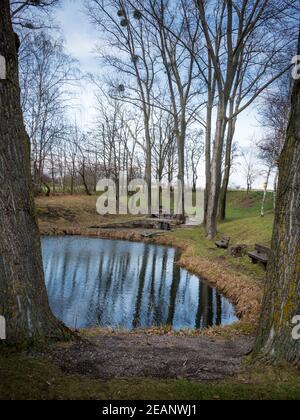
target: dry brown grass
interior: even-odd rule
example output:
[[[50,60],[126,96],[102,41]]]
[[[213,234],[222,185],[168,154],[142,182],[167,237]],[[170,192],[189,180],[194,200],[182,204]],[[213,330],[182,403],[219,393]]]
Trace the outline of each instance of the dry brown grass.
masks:
[[[102,216],[97,213],[96,208],[97,196],[75,195],[76,196],[67,195],[65,196],[40,197],[36,199],[37,213],[40,229],[45,232],[47,231],[70,229],[78,228],[83,229],[93,225],[102,225],[136,219],[136,217],[128,215],[121,216],[111,215]]]

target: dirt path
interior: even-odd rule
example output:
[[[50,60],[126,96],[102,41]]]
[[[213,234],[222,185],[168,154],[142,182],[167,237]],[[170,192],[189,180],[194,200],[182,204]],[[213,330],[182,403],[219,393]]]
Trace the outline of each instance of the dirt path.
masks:
[[[100,334],[94,337],[87,342],[74,344],[69,348],[56,349],[47,356],[65,372],[82,374],[94,378],[103,380],[115,378],[126,378],[130,377],[172,379],[186,379],[199,381],[220,380],[232,375],[237,372],[245,355],[251,350],[252,339],[248,337],[243,337],[229,341],[218,338],[214,339],[206,337],[157,336],[159,335],[150,336],[143,334],[120,334]]]

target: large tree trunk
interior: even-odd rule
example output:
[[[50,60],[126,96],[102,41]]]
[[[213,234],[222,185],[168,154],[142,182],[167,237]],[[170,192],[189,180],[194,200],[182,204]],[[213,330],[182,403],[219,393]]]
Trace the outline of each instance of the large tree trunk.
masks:
[[[268,268],[268,273],[258,334],[254,352],[255,356],[262,355],[268,359],[279,361],[283,360],[299,364],[300,358],[300,341],[292,338],[292,320],[295,316],[300,314],[299,287],[300,281],[300,170],[300,79],[295,84],[292,102],[292,111],[285,145],[279,163],[279,179],[272,246],[272,256]]]
[[[6,79],[0,81],[0,239],[0,314],[6,318],[7,336],[7,342],[24,342],[54,338],[60,339],[67,336],[70,332],[52,315],[49,305],[44,280],[38,227],[36,221],[30,170],[30,150],[29,139],[26,133],[23,121],[20,100],[16,38],[12,27],[8,0],[0,0],[0,54],[6,59]]]

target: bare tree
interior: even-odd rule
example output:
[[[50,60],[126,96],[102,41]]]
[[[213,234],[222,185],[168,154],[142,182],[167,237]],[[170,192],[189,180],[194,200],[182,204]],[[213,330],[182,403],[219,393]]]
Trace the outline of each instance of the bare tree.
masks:
[[[197,183],[199,175],[200,163],[204,153],[204,142],[201,140],[203,136],[203,131],[199,131],[195,130],[197,131],[191,133],[187,136],[186,147],[186,155],[185,159],[186,163],[186,171],[188,183],[191,179],[191,183],[193,192],[196,192],[197,187]]]
[[[278,167],[279,159],[285,140],[286,132],[288,124],[290,112],[291,83],[289,75],[287,75],[280,80],[272,91],[267,93],[263,99],[263,104],[260,111],[261,117],[261,123],[267,132],[263,139],[258,144],[260,160],[264,163],[267,168],[267,177],[272,173],[270,172],[275,171],[274,184],[274,209],[275,207],[278,176]],[[262,202],[262,209],[264,205],[264,201]]]
[[[70,95],[68,91],[68,86],[77,78],[74,60],[64,53],[63,44],[61,40],[54,40],[49,35],[42,31],[34,31],[26,36],[21,44],[20,53],[20,67],[22,102],[22,107],[26,126],[31,142],[31,150],[32,170],[36,194],[40,192],[45,173],[47,161],[51,155],[56,144],[59,143],[66,133],[66,108],[70,106]]]
[[[110,46],[110,51],[116,51],[116,53],[103,54],[103,52],[99,51],[100,55],[104,58],[107,65],[113,66],[120,78],[116,80],[110,80],[110,84],[113,89],[111,95],[118,98],[124,102],[129,103],[139,108],[143,114],[144,129],[145,173],[145,179],[148,185],[148,211],[151,212],[152,155],[153,140],[151,137],[151,114],[154,97],[153,91],[156,75],[155,63],[157,58],[150,42],[150,32],[147,27],[147,22],[143,20],[141,16],[133,12],[128,2],[121,0],[113,2],[108,1],[90,0],[88,3],[88,13],[93,23],[105,34],[106,40]]]
[[[198,40],[200,33],[200,22],[195,18],[193,5],[189,2],[184,0],[173,2],[167,0],[159,2],[149,0],[144,6],[142,10],[146,15],[147,19],[151,22],[154,31],[153,38],[161,57],[166,77],[170,100],[165,103],[170,103],[169,107],[163,104],[160,106],[171,110],[174,122],[174,132],[177,144],[178,160],[178,178],[184,188],[185,181],[185,150],[189,124],[194,121],[202,109],[207,104],[205,100],[202,104],[199,98],[201,95],[201,88],[199,68],[197,66],[196,57],[200,55]],[[185,213],[185,198],[183,192],[181,205],[183,218]],[[199,150],[201,150],[201,142],[199,138]],[[190,45],[187,49],[184,44]],[[141,5],[140,1],[137,5]]]
[[[257,168],[257,162],[256,157],[252,149],[250,150],[243,150],[241,154],[243,161],[241,170],[246,180],[247,186],[247,195],[251,191],[254,183],[256,179],[259,174],[259,172]]]
[[[283,37],[283,33],[287,34],[291,20],[286,18],[286,9],[292,6],[286,2],[256,1],[215,1],[208,3],[197,0],[199,15],[216,81],[217,93],[217,112],[215,137],[211,162],[211,182],[207,214],[207,235],[210,239],[215,236],[217,231],[217,214],[220,195],[222,178],[221,165],[227,125],[228,121],[235,121],[239,114],[249,107],[263,91],[284,74],[290,67],[284,58],[280,67],[278,63],[283,56],[283,51],[295,40],[291,34],[291,38]],[[234,130],[234,126],[228,129],[226,156],[230,158],[230,144]],[[224,185],[224,192],[227,188],[227,179]],[[268,29],[268,36],[265,36]]]

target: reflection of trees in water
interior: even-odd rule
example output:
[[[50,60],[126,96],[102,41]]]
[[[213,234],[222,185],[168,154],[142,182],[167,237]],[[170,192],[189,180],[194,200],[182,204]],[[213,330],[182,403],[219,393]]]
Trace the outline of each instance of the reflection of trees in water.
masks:
[[[153,252],[151,265],[150,284],[149,288],[150,290],[149,297],[149,301],[147,305],[146,306],[146,311],[148,307],[147,316],[147,325],[152,324],[152,320],[156,320],[155,313],[155,290],[157,285],[156,284],[156,271],[158,255],[157,254],[157,249],[154,249]]]
[[[198,296],[198,309],[196,314],[196,318],[195,325],[196,329],[200,329],[202,326],[202,322],[201,324],[202,319],[203,309],[202,305],[203,305],[202,301],[203,291],[203,283],[199,281]]]
[[[96,325],[105,326],[132,328],[166,324],[176,328],[187,327],[199,329],[211,325],[220,325],[222,321],[222,314],[224,319],[232,317],[232,306],[228,303],[213,289],[209,285],[202,282],[179,267],[175,263],[175,253],[172,249],[150,245],[122,243],[113,241],[98,241],[94,247],[93,240],[69,239],[64,242],[55,244],[47,250],[47,260],[45,264],[45,269],[51,305],[56,315],[70,326],[74,327],[74,321],[78,313],[78,326],[83,327]]]
[[[174,261],[173,268],[173,277],[171,286],[170,291],[170,298],[168,316],[167,321],[167,325],[172,326],[173,324],[175,312],[176,304],[176,300],[178,289],[180,284],[181,276],[181,270],[179,266]]]
[[[216,295],[216,306],[217,304],[216,313],[217,313],[216,318],[216,325],[221,325],[222,323],[222,297],[217,292]]]
[[[198,309],[196,314],[196,318],[195,325],[196,329],[207,328],[205,327],[216,325],[220,325],[222,321],[222,300],[221,296],[217,293],[215,289],[212,289],[209,285],[199,281],[199,285],[198,294],[199,302]]]
[[[160,260],[161,262],[160,271],[158,271],[156,278],[156,286],[157,292],[156,303],[153,315],[156,327],[164,323],[166,318],[167,314],[166,308],[167,304],[165,297],[166,290],[168,286],[167,271],[168,264],[170,257],[170,250],[167,248],[160,248]],[[159,266],[156,268],[159,270]],[[166,312],[166,316],[165,315]]]
[[[149,247],[145,246],[145,248],[142,259],[142,265],[140,270],[139,281],[138,292],[136,302],[135,312],[132,324],[134,329],[140,326],[142,300],[144,287],[146,279],[146,275],[147,265],[149,253]]]

